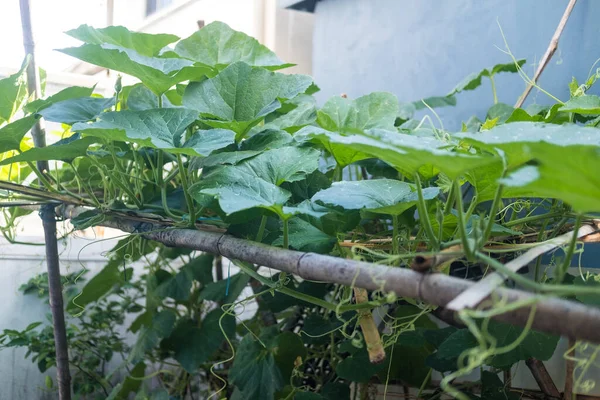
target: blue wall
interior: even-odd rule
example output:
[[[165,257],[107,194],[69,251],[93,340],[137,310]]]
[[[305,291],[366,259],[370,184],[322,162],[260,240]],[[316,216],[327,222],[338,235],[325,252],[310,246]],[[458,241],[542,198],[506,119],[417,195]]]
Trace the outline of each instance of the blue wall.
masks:
[[[321,104],[330,96],[347,93],[349,97],[357,97],[373,91],[389,91],[395,93],[401,101],[411,101],[430,96],[445,94],[468,74],[499,63],[508,63],[512,60],[495,46],[505,49],[497,20],[501,25],[512,52],[518,58],[526,58],[525,71],[532,77],[538,61],[543,55],[567,4],[566,0],[323,0],[317,3],[314,39],[313,74],[322,91],[316,95]],[[544,72],[539,83],[543,88],[564,101],[569,97],[567,85],[573,76],[582,81],[586,79],[590,68],[600,54],[600,0],[579,0],[564,31],[558,50]],[[486,110],[492,105],[491,89],[487,78],[477,91],[458,94],[458,106],[437,109],[447,129],[459,129],[460,123],[475,114],[484,119]],[[500,74],[496,78],[499,101],[513,105],[526,86],[517,74]],[[552,100],[534,89],[526,104],[551,104]]]

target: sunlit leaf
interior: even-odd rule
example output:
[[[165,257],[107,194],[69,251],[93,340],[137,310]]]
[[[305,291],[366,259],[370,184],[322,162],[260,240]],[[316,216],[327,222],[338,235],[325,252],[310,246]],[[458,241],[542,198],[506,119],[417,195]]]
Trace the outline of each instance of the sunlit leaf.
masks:
[[[79,47],[67,48],[59,50],[61,52],[89,63],[113,70],[122,72],[140,79],[145,85],[157,95],[163,94],[177,83],[189,80],[196,80],[208,75],[214,75],[214,71],[209,66],[196,65],[190,60],[168,57],[150,57],[142,55],[133,50],[109,44],[85,44]]]
[[[242,61],[250,65],[264,67],[271,70],[285,68],[293,65],[282,62],[273,52],[253,38],[244,33],[233,30],[226,23],[216,21],[207,25],[187,38],[180,41],[175,47],[174,51],[182,57],[216,68],[221,69],[237,61]]]
[[[29,113],[33,113],[48,107],[53,104],[59,102],[70,99],[86,97],[90,97],[94,91],[94,87],[88,87],[72,86],[66,88],[55,94],[45,99],[38,99],[28,103],[23,108],[25,112]]]
[[[38,119],[36,115],[31,115],[10,123],[0,128],[0,154],[12,150],[20,150],[20,144],[23,138],[31,129]]]
[[[13,157],[0,161],[0,165],[4,165],[19,162],[33,162],[40,161],[59,160],[67,162],[72,162],[75,158],[85,156],[89,146],[99,141],[92,137],[81,138],[79,134],[75,134],[68,138],[61,140],[50,146],[38,148],[32,148],[29,150]]]
[[[179,37],[169,34],[152,34],[137,32],[133,32],[122,26],[109,26],[105,28],[96,29],[83,23],[78,28],[65,32],[70,36],[88,44],[94,44],[98,45],[109,44],[134,50],[142,55],[150,57],[158,55],[161,50],[169,44],[178,41]]]
[[[53,103],[42,109],[37,112],[40,115],[47,121],[63,123],[71,125],[77,122],[83,122],[93,120],[106,109],[114,105],[115,101],[113,98],[79,97],[81,98],[73,98]]]
[[[183,100],[184,106],[197,110],[205,123],[214,127],[230,129],[237,133],[239,141],[250,128],[258,123],[268,114],[281,107],[280,99],[289,99],[306,90],[312,82],[312,78],[305,75],[288,75],[271,72],[262,68],[254,67],[242,62],[236,62],[227,67],[215,77],[201,82],[191,82],[186,89]]]
[[[12,75],[0,80],[0,123],[11,121],[16,112],[19,110],[27,95],[27,87],[25,71],[29,63],[29,58],[26,58],[23,63],[19,71]]]
[[[570,112],[579,114],[584,115],[595,115],[600,114],[600,97],[595,95],[585,95],[583,96],[575,97],[566,102],[560,107],[560,111],[565,112]]]
[[[343,132],[361,132],[366,129],[379,128],[393,130],[396,117],[399,111],[399,104],[395,95],[385,92],[375,92],[352,100],[337,96],[329,99],[321,109],[317,111],[317,122],[321,127],[330,131]]]
[[[249,174],[253,174],[262,179],[278,186],[285,182],[291,182],[303,179],[306,175],[311,173],[319,167],[320,152],[314,149],[309,148],[289,147],[285,147],[277,149],[269,150],[250,159],[242,162],[238,165],[238,169]]]
[[[71,128],[75,131],[113,141],[128,141],[174,153],[205,156],[214,150],[224,147],[233,142],[234,132],[222,129],[208,130],[195,132],[188,141],[184,142],[184,134],[188,126],[195,121],[197,113],[192,110],[181,108],[170,108],[139,111],[106,112],[100,115],[98,121],[90,123],[77,123]]]

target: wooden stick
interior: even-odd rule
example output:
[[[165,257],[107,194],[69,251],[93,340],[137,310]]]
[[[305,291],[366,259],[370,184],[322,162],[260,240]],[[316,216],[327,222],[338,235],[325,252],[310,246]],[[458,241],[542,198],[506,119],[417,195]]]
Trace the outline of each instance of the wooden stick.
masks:
[[[411,264],[411,269],[420,272],[424,272],[446,263],[457,259],[463,256],[462,245],[456,245],[447,248],[443,250],[439,253],[431,256],[427,256],[417,255],[413,260]]]
[[[472,287],[458,296],[449,303],[446,308],[457,311],[467,308],[474,308],[486,298],[498,287],[503,283],[506,278],[502,273],[494,272],[482,279]],[[573,236],[574,232],[567,233],[539,244],[513,260],[504,265],[512,271],[516,272],[540,256],[570,242]],[[577,237],[580,238],[595,233],[599,227],[590,225],[584,225],[577,231]]]
[[[61,281],[56,232],[56,217],[53,204],[46,204],[41,209],[40,216],[42,221],[45,239],[46,260],[48,276],[48,285],[50,306],[52,315],[56,360],[57,377],[59,400],[71,400],[71,380],[69,366],[68,344],[67,340],[63,301],[62,285]],[[41,93],[39,75],[35,60],[35,47],[34,43],[29,0],[20,0],[20,11],[25,52],[29,55],[30,59],[27,69],[28,90],[31,101],[39,98]],[[32,136],[35,147],[46,147],[45,134],[38,119],[32,130]],[[37,167],[41,174],[45,174],[49,169],[47,161],[37,161]]]
[[[379,364],[385,360],[386,356],[377,326],[374,321],[373,316],[370,310],[358,310],[359,318],[359,322],[367,348],[370,362],[373,364]],[[357,304],[368,302],[368,292],[364,289],[355,287],[354,289],[355,299]]]
[[[543,71],[557,49],[559,41],[565,26],[571,14],[577,0],[570,0],[558,25],[547,49],[539,64],[538,68],[535,73],[533,79],[533,83],[528,85],[523,93],[515,104],[515,108],[520,108],[523,104],[535,84],[538,80]]]
[[[561,395],[542,361],[534,358],[530,358],[526,360],[526,364],[528,368],[532,374],[540,389],[545,395],[553,397],[559,399]]]
[[[462,292],[473,286],[473,282],[448,276],[444,274],[422,274],[406,268],[396,268],[313,253],[300,252],[279,248],[248,240],[233,237],[224,233],[186,229],[170,228],[164,224],[139,222],[126,215],[120,215],[116,218],[109,218],[114,213],[107,213],[107,218],[100,225],[138,234],[150,240],[155,240],[168,246],[193,249],[221,255],[227,258],[250,262],[262,266],[294,274],[305,279],[334,283],[371,290],[380,290],[386,293],[392,292],[399,296],[422,300],[430,305],[444,306]],[[494,293],[509,305],[514,303],[529,304],[536,301],[536,310],[532,328],[541,331],[576,338],[594,343],[600,343],[600,309],[557,297],[543,296],[523,291],[504,288],[498,288]],[[527,305],[492,318],[519,326],[526,326],[531,312],[531,306]],[[57,211],[63,218],[72,218],[89,209],[81,207],[67,206]]]

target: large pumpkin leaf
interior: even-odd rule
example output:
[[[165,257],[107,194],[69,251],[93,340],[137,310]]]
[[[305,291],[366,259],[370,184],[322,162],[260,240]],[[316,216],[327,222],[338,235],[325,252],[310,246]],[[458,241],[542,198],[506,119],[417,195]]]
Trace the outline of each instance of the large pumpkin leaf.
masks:
[[[226,166],[218,169],[205,176],[201,181],[196,183],[190,187],[190,194],[200,200],[205,195],[210,195],[216,197],[222,210],[227,214],[258,207],[268,209],[280,214],[282,205],[288,200],[291,194],[287,191],[250,173],[242,171],[235,167]]]
[[[287,102],[286,105],[293,105],[296,107],[288,112],[270,121],[262,126],[259,125],[252,128],[250,134],[267,130],[282,130],[293,133],[305,126],[314,123],[316,120],[317,111],[315,98],[306,94],[302,94]]]
[[[56,160],[60,160],[66,162],[72,162],[75,158],[85,156],[87,152],[88,147],[98,141],[96,138],[92,137],[81,138],[79,134],[75,134],[67,138],[59,141],[49,146],[40,148],[34,147],[29,150],[10,158],[0,161],[0,165],[4,165],[19,162],[30,162]]]
[[[559,110],[563,112],[570,112],[579,114],[584,115],[591,115],[600,114],[600,97],[595,95],[585,95],[571,99],[562,105]]]
[[[365,209],[377,213],[396,215],[400,215],[418,202],[418,196],[414,187],[408,183],[389,179],[377,179],[375,180],[349,181],[334,182],[330,188],[321,191],[313,196],[312,201],[334,206],[338,206],[348,210]],[[439,192],[439,188],[425,188],[423,191],[423,196],[425,200],[430,200],[436,197]]]
[[[600,211],[600,164],[600,147],[578,146],[558,146],[546,145],[536,149],[534,156],[540,163],[536,166],[524,166],[500,181],[516,195],[523,197],[547,197],[560,199],[571,205],[578,212],[596,212]]]
[[[139,79],[151,90],[157,95],[161,95],[177,83],[189,80],[200,79],[205,76],[215,74],[209,66],[195,65],[192,61],[170,57],[150,57],[142,55],[133,50],[109,44],[85,44],[79,47],[67,48],[58,51],[92,64],[128,74]]]
[[[253,158],[238,164],[237,168],[249,174],[253,174],[262,179],[278,186],[285,182],[291,182],[303,179],[306,175],[311,173],[319,167],[320,152],[314,149],[309,148],[289,147],[284,147],[277,149],[269,150]]]
[[[172,332],[177,316],[172,310],[163,310],[154,315],[150,326],[142,328],[134,345],[129,355],[129,361],[136,363],[142,360],[147,352],[154,348],[158,343],[160,339],[168,337]]]
[[[169,44],[178,41],[179,37],[169,34],[152,34],[137,32],[133,32],[122,26],[111,26],[104,28],[97,29],[84,24],[77,28],[66,32],[68,35],[88,44],[94,44],[98,45],[109,44],[134,50],[144,56],[152,57],[158,55],[161,50]]]
[[[273,400],[277,391],[284,387],[284,383],[280,369],[277,366],[274,354],[277,343],[271,336],[273,336],[273,330],[265,329],[261,337],[261,342],[257,341],[253,335],[247,334],[243,339],[240,344],[229,375],[231,383],[237,387],[242,393],[243,399],[252,400]],[[265,342],[267,347],[262,346]]]
[[[344,135],[309,126],[302,129],[295,135],[301,140],[308,138],[319,141],[331,152],[339,163],[343,165],[340,160],[347,162],[350,158],[353,162],[368,158],[375,157],[388,163],[402,173],[411,176],[417,172],[428,178],[435,176],[440,170],[451,178],[456,178],[465,172],[488,164],[494,161],[493,157],[476,156],[447,149],[451,144],[439,140],[431,137],[411,135],[377,129],[367,130],[364,135]]]
[[[23,108],[26,113],[33,113],[48,107],[55,103],[61,102],[65,100],[76,98],[86,97],[90,97],[94,91],[95,87],[89,87],[71,86],[73,87],[68,87],[53,95],[45,99],[38,99],[28,103]]]
[[[37,112],[47,121],[63,123],[71,125],[77,122],[82,122],[89,121],[94,119],[105,110],[113,105],[115,101],[114,98],[79,97],[81,98],[73,98],[53,103]]]
[[[281,104],[278,99],[289,99],[305,91],[312,82],[312,78],[305,75],[288,75],[271,72],[262,68],[253,67],[243,62],[237,62],[230,65],[215,77],[201,82],[191,82],[185,90],[183,101],[184,106],[199,111],[204,123],[214,127],[231,129],[238,134],[238,141],[242,138],[250,128],[258,123],[268,114],[279,108]]]
[[[561,125],[530,122],[516,122],[497,126],[483,133],[459,133],[454,136],[483,149],[495,152],[502,152],[506,157],[509,167],[520,165],[534,157],[534,153],[542,153],[548,144],[559,146],[581,145],[600,146],[600,129],[569,124]]]
[[[226,146],[233,142],[234,132],[221,129],[196,132],[187,142],[183,143],[184,133],[187,127],[196,120],[197,113],[192,110],[181,108],[171,108],[140,111],[107,112],[100,115],[98,121],[90,123],[78,123],[74,125],[72,130],[114,141],[128,141],[174,153],[206,156],[212,151]]]
[[[17,111],[21,108],[21,106],[27,95],[27,88],[25,71],[29,62],[29,58],[26,58],[23,63],[20,70],[14,74],[0,80],[0,123],[9,122]]]
[[[127,97],[127,109],[134,111],[140,111],[152,109],[161,108],[158,101],[158,97],[150,90],[142,84],[136,84],[131,89]],[[167,108],[174,107],[166,95],[162,95],[162,107]]]
[[[175,47],[174,51],[182,57],[219,69],[223,68],[237,61],[242,61],[250,65],[264,67],[271,70],[282,69],[293,65],[282,62],[273,52],[253,38],[241,32],[235,31],[223,22],[212,22],[189,37],[180,41]]]
[[[223,313],[220,309],[216,309],[209,312],[202,320],[200,328],[197,323],[188,319],[184,319],[179,322],[170,336],[167,342],[167,346],[172,347],[174,352],[174,357],[181,365],[185,370],[192,374],[195,373],[201,364],[207,362],[210,358],[219,348],[225,340],[222,329],[227,337],[232,338],[235,333],[235,316],[225,315],[221,321]]]
[[[21,141],[25,135],[29,132],[37,120],[36,115],[31,115],[12,122],[0,128],[0,154],[12,150],[19,150]]]
[[[379,128],[393,130],[395,121],[399,110],[399,104],[395,95],[385,92],[375,92],[352,100],[337,96],[330,99],[326,102],[322,109],[317,112],[317,121],[321,127],[330,131],[345,132],[361,132],[366,129]]]

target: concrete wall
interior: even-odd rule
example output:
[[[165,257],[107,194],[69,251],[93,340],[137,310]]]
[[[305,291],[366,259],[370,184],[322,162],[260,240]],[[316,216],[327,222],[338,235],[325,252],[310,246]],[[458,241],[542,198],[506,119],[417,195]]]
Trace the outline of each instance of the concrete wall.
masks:
[[[502,26],[510,48],[517,58],[527,58],[524,70],[533,76],[535,64],[543,55],[567,4],[567,0],[488,0],[484,1],[470,0],[439,1],[434,0],[322,0],[317,5],[315,13],[313,71],[317,84],[323,89],[316,95],[322,103],[329,97],[343,92],[354,98],[374,91],[389,91],[395,93],[401,101],[411,101],[430,96],[445,94],[468,74],[496,64],[511,62],[510,58],[496,47],[505,48],[498,24]],[[581,81],[587,78],[589,69],[600,54],[600,43],[596,39],[600,33],[600,1],[579,0],[563,33],[559,48],[539,81],[541,86],[562,100],[568,99],[568,85],[573,75]],[[446,128],[458,129],[461,121],[476,113],[481,119],[492,102],[491,86],[485,81],[483,87],[474,92],[468,92],[458,95],[458,105],[437,110]],[[514,74],[504,74],[496,77],[499,101],[513,104],[526,86],[524,82]],[[527,103],[550,104],[551,100],[534,90]]]

